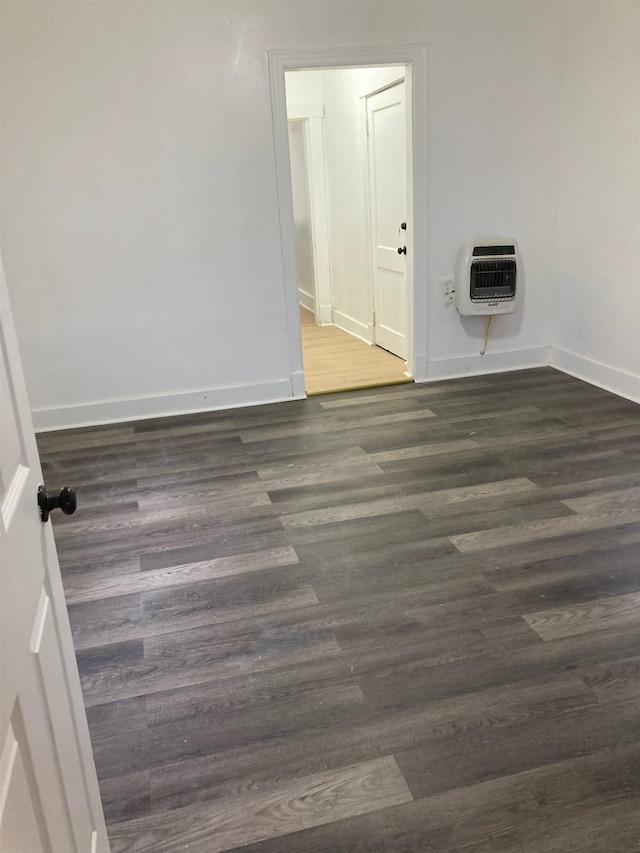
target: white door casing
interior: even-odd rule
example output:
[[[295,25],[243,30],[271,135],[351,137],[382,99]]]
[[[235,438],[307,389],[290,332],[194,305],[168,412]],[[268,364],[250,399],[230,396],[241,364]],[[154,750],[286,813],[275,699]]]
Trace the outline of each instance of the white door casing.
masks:
[[[42,477],[2,265],[0,258],[0,621],[0,853],[107,853],[109,848],[92,752],[51,525],[40,520],[36,493]]]
[[[408,322],[407,232],[401,228],[401,223],[407,223],[406,113],[405,104],[405,85],[402,81],[367,97],[367,136],[372,262],[373,309],[374,313],[374,343],[404,359],[408,357],[407,340]],[[398,252],[399,248],[404,249],[404,255]]]
[[[427,260],[427,47],[423,44],[379,45],[361,47],[333,47],[269,50],[268,56],[275,153],[275,159],[283,271],[282,281],[287,323],[291,398],[304,398],[305,394],[295,256],[295,238],[291,197],[291,178],[289,160],[285,73],[289,70],[394,65],[406,65],[406,87],[407,113],[410,118],[411,132],[407,137],[407,160],[411,165],[411,177],[408,188],[407,217],[412,229],[407,235],[407,264],[412,320],[408,333],[408,371],[417,383],[427,379],[427,284],[429,275]],[[421,236],[413,242],[411,232]]]

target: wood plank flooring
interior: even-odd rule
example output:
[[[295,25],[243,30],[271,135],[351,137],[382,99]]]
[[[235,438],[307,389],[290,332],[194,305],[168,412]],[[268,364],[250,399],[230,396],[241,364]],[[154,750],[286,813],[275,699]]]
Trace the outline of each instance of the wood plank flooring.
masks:
[[[411,378],[406,374],[407,366],[404,360],[377,346],[371,346],[335,326],[317,326],[312,312],[300,307],[305,386],[307,395],[324,394],[331,392],[367,388],[411,382]]]
[[[426,853],[624,853],[640,849],[640,407],[546,368],[424,385],[403,385],[274,405],[41,435],[39,441],[47,487],[77,486],[79,506],[75,516],[52,515],[113,853],[214,853]]]

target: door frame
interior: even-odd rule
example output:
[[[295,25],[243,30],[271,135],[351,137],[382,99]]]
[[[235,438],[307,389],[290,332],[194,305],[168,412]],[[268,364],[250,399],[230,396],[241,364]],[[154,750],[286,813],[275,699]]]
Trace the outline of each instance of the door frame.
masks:
[[[405,65],[407,118],[411,126],[411,133],[407,135],[407,161],[411,165],[412,179],[407,188],[407,269],[409,297],[408,303],[412,308],[412,320],[408,329],[408,369],[416,382],[426,381],[427,351],[427,132],[426,124],[427,60],[426,45],[390,45],[386,46],[276,50],[268,51],[278,204],[283,272],[284,299],[287,323],[289,360],[291,379],[291,396],[297,400],[305,397],[304,377],[296,268],[296,253],[289,154],[285,71],[290,70],[395,65]],[[420,234],[420,239],[414,241],[413,234]]]

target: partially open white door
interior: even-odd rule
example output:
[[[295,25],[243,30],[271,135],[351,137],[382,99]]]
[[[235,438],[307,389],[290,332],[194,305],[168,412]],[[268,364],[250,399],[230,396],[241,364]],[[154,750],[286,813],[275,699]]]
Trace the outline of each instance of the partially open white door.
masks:
[[[402,228],[407,219],[407,194],[405,85],[403,81],[367,97],[367,127],[373,266],[374,343],[405,359],[407,355],[408,300],[407,293],[406,232]]]
[[[37,504],[37,490],[42,478],[2,266],[0,259],[0,637],[1,649],[0,714],[0,852],[10,853],[106,853],[109,848],[58,563],[50,522],[42,523]]]

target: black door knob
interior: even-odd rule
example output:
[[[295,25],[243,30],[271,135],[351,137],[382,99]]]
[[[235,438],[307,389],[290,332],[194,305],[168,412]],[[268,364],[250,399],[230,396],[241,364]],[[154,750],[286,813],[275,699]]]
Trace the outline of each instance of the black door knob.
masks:
[[[40,485],[38,489],[37,500],[40,511],[41,521],[45,522],[49,519],[49,515],[52,510],[57,508],[61,509],[64,514],[70,515],[75,512],[77,505],[77,498],[75,490],[69,487],[63,487],[57,496],[48,493],[44,486]]]
[[[399,247],[397,250],[398,254],[405,254],[406,256],[407,251],[406,246],[402,247]]]

